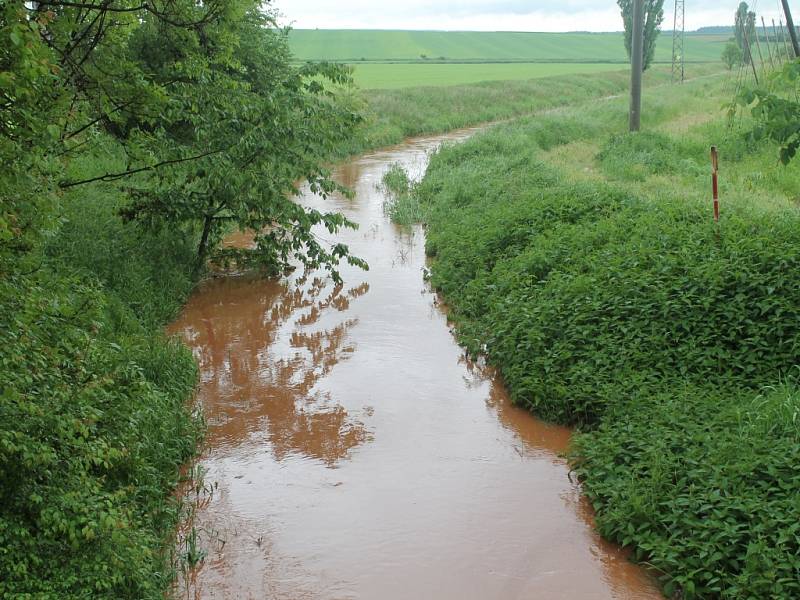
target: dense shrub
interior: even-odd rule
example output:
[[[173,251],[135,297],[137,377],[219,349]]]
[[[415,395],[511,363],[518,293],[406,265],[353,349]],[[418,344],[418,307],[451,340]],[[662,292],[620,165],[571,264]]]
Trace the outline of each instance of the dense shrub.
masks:
[[[794,211],[764,213],[729,205],[719,238],[706,208],[691,202],[651,203],[604,184],[559,183],[557,176],[536,161],[525,133],[505,130],[441,153],[418,192],[431,206],[428,251],[438,258],[431,278],[452,304],[462,341],[475,352],[485,344],[490,358],[499,365],[516,399],[547,418],[565,422],[595,423],[607,404],[642,383],[672,379],[758,385],[794,365],[800,350],[800,291],[792,274],[800,268],[800,214]]]
[[[783,386],[758,396],[679,385],[672,390],[655,394],[641,392],[614,408],[597,431],[577,437],[576,452],[582,457],[577,470],[598,513],[597,524],[603,535],[623,545],[634,546],[636,556],[664,573],[665,590],[669,596],[680,590],[684,598],[800,598],[800,393],[795,386]]]
[[[37,268],[0,278],[0,507],[0,597],[73,598],[160,598],[172,579],[170,542],[180,507],[170,494],[177,482],[179,468],[193,452],[199,431],[188,404],[196,379],[196,367],[189,351],[164,337],[160,325],[176,311],[191,286],[192,235],[145,233],[123,225],[115,213],[121,199],[112,193],[95,190],[65,198],[65,222],[59,232],[50,236]]]
[[[157,597],[170,580],[169,557],[157,554],[175,521],[176,506],[167,495],[176,483],[177,467],[193,452],[196,431],[185,405],[195,381],[195,366],[188,351],[143,329],[129,312],[121,317],[129,333],[116,332],[108,311],[108,298],[95,280],[41,270],[35,277],[7,279],[0,282],[0,362],[2,366],[0,419],[0,595],[27,593],[46,598],[91,597]]]
[[[720,124],[702,123],[679,137],[661,133],[613,135],[625,125],[622,104],[566,113],[562,124],[534,119],[499,127],[434,156],[425,179],[415,189],[427,220],[432,285],[444,294],[460,340],[472,353],[482,353],[501,370],[515,401],[548,419],[583,426],[573,459],[598,514],[598,524],[605,537],[634,548],[634,557],[661,570],[667,594],[688,598],[794,598],[800,596],[800,472],[798,468],[798,392],[791,385],[757,396],[764,387],[794,376],[800,350],[800,209],[789,200],[799,187],[796,173],[781,173],[778,184],[748,175],[768,172],[762,148],[737,142]],[[715,226],[707,203],[692,188],[706,181],[701,167],[709,141],[719,139],[737,161],[736,178],[726,176],[726,191],[748,185],[760,195],[733,193],[726,197],[721,223]],[[595,171],[586,177],[566,176],[542,151],[577,140],[594,150],[595,166],[613,182],[602,182]],[[689,85],[665,99],[648,99],[656,108],[655,124],[682,117],[670,107],[693,97],[695,90]],[[663,187],[666,179],[690,194]]]

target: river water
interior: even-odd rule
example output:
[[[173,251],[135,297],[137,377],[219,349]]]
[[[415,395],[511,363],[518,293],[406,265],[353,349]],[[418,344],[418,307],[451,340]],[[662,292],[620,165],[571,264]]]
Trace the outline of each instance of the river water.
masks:
[[[193,349],[202,370],[198,399],[209,425],[205,450],[199,462],[209,493],[202,495],[194,526],[208,555],[183,583],[182,593],[191,598],[302,600],[374,600],[641,599],[661,597],[648,576],[593,531],[591,510],[569,478],[564,453],[571,431],[546,424],[511,404],[502,383],[491,371],[469,361],[450,333],[444,310],[424,281],[424,231],[396,228],[384,214],[380,179],[392,163],[400,163],[418,178],[425,169],[430,152],[443,142],[463,140],[474,131],[464,130],[449,135],[415,139],[396,147],[360,157],[334,171],[337,179],[357,192],[353,200],[337,196],[324,201],[307,192],[299,199],[304,205],[342,212],[361,227],[338,236],[371,265],[368,272],[344,266],[342,288],[326,278],[297,274],[277,281],[248,276],[218,278],[201,285],[172,329]]]

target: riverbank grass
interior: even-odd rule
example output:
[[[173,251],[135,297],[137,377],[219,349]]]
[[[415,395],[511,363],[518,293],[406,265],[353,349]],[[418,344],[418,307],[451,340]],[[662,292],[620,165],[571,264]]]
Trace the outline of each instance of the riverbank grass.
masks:
[[[666,594],[689,598],[793,598],[800,595],[800,492],[797,367],[800,344],[800,290],[793,275],[800,269],[800,174],[778,164],[776,147],[750,144],[743,135],[747,122],[730,127],[721,105],[730,100],[730,82],[714,77],[652,90],[645,98],[643,134],[626,134],[627,102],[613,99],[500,125],[460,145],[443,148],[433,159],[425,179],[414,189],[427,221],[432,284],[445,296],[459,339],[473,354],[483,351],[503,375],[515,401],[547,419],[581,427],[572,459],[596,510],[598,527],[607,538],[634,549],[634,557],[658,571]],[[708,149],[716,143],[722,155],[722,219],[718,226],[712,220]]]

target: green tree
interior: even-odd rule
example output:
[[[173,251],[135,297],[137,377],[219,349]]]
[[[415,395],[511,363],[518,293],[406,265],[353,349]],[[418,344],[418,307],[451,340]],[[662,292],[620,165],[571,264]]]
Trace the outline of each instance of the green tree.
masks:
[[[725,47],[722,54],[722,60],[730,71],[735,66],[742,63],[743,57],[743,52],[737,44],[735,40],[730,40]]]
[[[344,245],[323,243],[313,230],[319,225],[332,234],[341,228],[355,226],[340,215],[301,208],[291,200],[298,182],[307,180],[313,190],[325,195],[341,191],[322,165],[351,134],[360,116],[339,98],[338,89],[351,81],[347,67],[324,64],[295,66],[289,51],[286,31],[278,28],[272,12],[257,0],[156,0],[142,4],[134,0],[107,0],[86,3],[57,0],[28,3],[18,1],[3,4],[3,16],[11,20],[2,29],[14,48],[34,48],[46,57],[33,61],[47,84],[31,102],[35,107],[20,119],[45,124],[39,134],[50,135],[51,145],[35,144],[44,157],[67,159],[89,148],[98,133],[112,134],[125,149],[127,167],[114,172],[101,172],[79,179],[60,178],[61,189],[112,182],[125,187],[132,199],[123,216],[154,227],[167,226],[198,238],[198,266],[214,253],[224,231],[246,229],[256,233],[257,247],[236,257],[278,271],[297,259],[308,267],[325,267],[337,278],[336,265],[343,259],[360,265]],[[0,80],[6,105],[25,90],[20,75],[31,71],[20,63]],[[30,44],[13,44],[23,33],[30,38]],[[11,146],[6,153],[12,161],[21,154]],[[3,61],[10,63],[15,56],[4,48]]]
[[[749,108],[756,124],[748,134],[752,141],[768,140],[778,144],[780,160],[785,165],[794,159],[800,147],[800,77],[800,59],[786,63],[773,77],[768,88],[745,89],[740,93],[731,109],[732,113],[743,108]]]
[[[659,27],[663,21],[664,13],[663,8],[664,0],[644,0],[645,17],[644,32],[644,51],[643,70],[648,69],[652,62],[654,57],[656,42],[659,32]],[[623,18],[625,33],[625,45],[629,59],[631,55],[633,15],[633,0],[617,0]]]
[[[747,2],[741,2],[738,7],[735,16],[735,26],[734,30],[736,43],[742,52],[744,64],[751,64],[752,58],[750,45],[753,41],[756,34],[755,13],[749,10]]]
[[[320,225],[333,235],[342,227],[354,227],[340,215],[304,209],[291,200],[299,181],[308,181],[312,189],[324,195],[344,191],[331,180],[321,163],[335,153],[337,143],[348,138],[360,117],[338,100],[329,84],[346,84],[350,74],[342,67],[324,64],[292,66],[286,31],[277,29],[271,16],[250,8],[230,23],[214,23],[187,37],[200,63],[198,71],[188,76],[185,70],[187,35],[155,20],[140,28],[130,45],[146,71],[156,73],[159,86],[179,79],[182,83],[174,85],[169,101],[180,110],[165,114],[158,134],[145,140],[158,146],[160,155],[171,162],[134,178],[134,200],[124,216],[154,225],[196,227],[200,233],[197,258],[201,262],[213,253],[224,232],[232,227],[256,232],[256,249],[219,252],[217,258],[242,260],[278,271],[297,258],[309,268],[327,267],[336,278],[336,264],[343,258],[361,265],[342,244],[323,245],[311,229]],[[214,51],[228,39],[236,40],[228,54],[221,56]]]

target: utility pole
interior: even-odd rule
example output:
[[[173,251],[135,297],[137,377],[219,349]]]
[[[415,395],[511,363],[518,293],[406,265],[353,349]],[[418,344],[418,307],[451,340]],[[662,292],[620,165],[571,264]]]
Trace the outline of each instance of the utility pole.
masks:
[[[675,0],[673,35],[672,64],[672,83],[678,82],[683,83],[685,78],[685,60],[684,56],[685,36],[685,0]]]
[[[643,64],[644,6],[643,7],[644,0],[634,0],[632,31],[631,58],[631,93],[630,116],[630,132],[636,132],[640,130]]]
[[[783,8],[786,18],[787,26],[791,40],[795,58],[800,57],[800,45],[798,44],[797,33],[793,21],[790,8],[787,0],[781,0]]]

